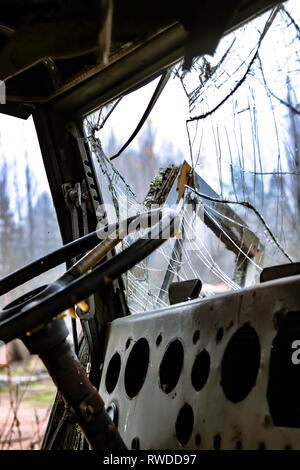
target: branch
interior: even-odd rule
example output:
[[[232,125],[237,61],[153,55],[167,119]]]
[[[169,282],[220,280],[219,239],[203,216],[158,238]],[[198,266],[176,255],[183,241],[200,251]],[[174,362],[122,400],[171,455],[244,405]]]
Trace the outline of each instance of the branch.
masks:
[[[272,92],[267,84],[265,76],[263,70],[263,68],[261,60],[258,53],[258,56],[260,67],[259,66],[262,75],[263,81],[263,83],[268,93],[274,97],[276,99],[282,104],[289,108],[293,113],[300,115],[300,111],[292,105],[276,95]]]

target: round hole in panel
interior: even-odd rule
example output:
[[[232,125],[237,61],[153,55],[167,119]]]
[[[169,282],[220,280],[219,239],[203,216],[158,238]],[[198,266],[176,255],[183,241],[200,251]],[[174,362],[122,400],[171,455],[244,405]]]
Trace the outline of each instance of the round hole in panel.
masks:
[[[120,355],[117,351],[112,357],[109,362],[106,374],[105,383],[108,393],[112,393],[116,386],[119,377],[121,366],[121,360]]]
[[[219,328],[216,335],[216,339],[217,343],[221,341],[223,337],[224,333],[224,329],[222,327],[220,328]]]
[[[236,441],[236,450],[242,450],[242,442],[240,441]]]
[[[255,385],[259,369],[260,359],[260,345],[258,336],[254,328],[246,324],[234,333],[227,346],[222,360],[221,371],[221,384],[226,397],[232,402],[237,403],[245,399]]]
[[[139,450],[140,446],[139,438],[138,437],[134,437],[136,438],[132,439],[131,445],[131,449],[134,450]]]
[[[159,334],[156,339],[156,344],[158,347],[161,343],[162,340],[162,336],[163,335]]]
[[[200,446],[201,442],[201,435],[198,433],[197,433],[195,438],[195,442],[196,446]]]
[[[195,390],[199,391],[203,388],[207,381],[209,375],[210,367],[210,358],[209,354],[206,350],[202,350],[197,356],[194,362],[191,375],[192,384]]]
[[[189,404],[185,404],[181,409],[179,412],[176,423],[176,435],[179,442],[183,445],[185,445],[189,440],[192,434],[194,423],[194,416],[193,411],[190,405]]]
[[[200,330],[196,330],[194,333],[193,338],[193,343],[196,344],[200,337]]]
[[[124,378],[125,382],[125,388],[127,395],[131,398],[135,397],[141,389],[144,383],[147,373],[149,362],[149,347],[148,342],[145,338],[141,338],[135,343],[130,352],[128,358],[126,365]]]
[[[176,386],[180,376],[183,364],[184,354],[182,343],[177,339],[170,343],[164,355],[159,369],[160,383],[161,389],[167,394],[171,392]]]

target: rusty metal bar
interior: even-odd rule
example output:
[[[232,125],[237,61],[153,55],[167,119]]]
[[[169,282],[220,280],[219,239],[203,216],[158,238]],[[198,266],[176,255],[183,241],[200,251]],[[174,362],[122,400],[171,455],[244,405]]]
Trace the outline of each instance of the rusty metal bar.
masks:
[[[83,432],[92,450],[101,451],[118,451],[127,449],[125,445],[104,407],[104,403],[97,390],[92,384],[67,339],[68,331],[63,320],[57,320],[46,325],[42,330],[29,336],[23,338],[24,343],[32,354],[38,354],[45,365],[53,381],[62,395],[66,404],[70,406],[76,420]]]

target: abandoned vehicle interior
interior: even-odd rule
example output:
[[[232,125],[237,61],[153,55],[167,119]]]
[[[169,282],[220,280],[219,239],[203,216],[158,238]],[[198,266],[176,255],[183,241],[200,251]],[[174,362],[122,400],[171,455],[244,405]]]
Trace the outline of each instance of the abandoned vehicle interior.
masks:
[[[0,341],[6,360],[0,358],[0,448],[38,448],[44,450],[219,450],[300,449],[300,318],[300,247],[298,238],[300,217],[299,34],[299,1],[227,0],[216,4],[207,0],[165,1],[151,0],[3,0],[0,12],[0,241]],[[39,379],[51,378],[54,392],[42,430],[36,438],[21,437],[22,416],[16,419],[25,385],[19,380],[16,394],[7,390],[23,372],[12,375],[8,352],[21,343],[23,356],[37,358],[44,369]],[[13,417],[10,422],[2,396],[7,396]],[[33,404],[30,413],[40,422]]]

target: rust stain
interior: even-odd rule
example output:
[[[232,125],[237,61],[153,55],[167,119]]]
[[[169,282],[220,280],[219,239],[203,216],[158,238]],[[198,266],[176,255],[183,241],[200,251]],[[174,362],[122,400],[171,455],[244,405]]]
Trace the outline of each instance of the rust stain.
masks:
[[[185,161],[184,162],[181,168],[178,179],[178,183],[177,187],[178,195],[176,203],[177,205],[183,196],[185,190],[185,186],[188,185],[194,188],[194,184],[193,171],[190,165]]]

